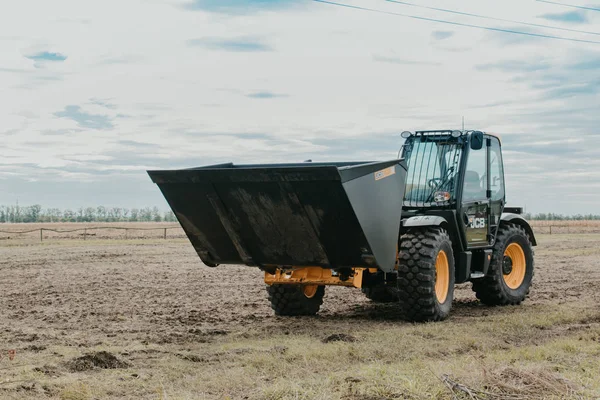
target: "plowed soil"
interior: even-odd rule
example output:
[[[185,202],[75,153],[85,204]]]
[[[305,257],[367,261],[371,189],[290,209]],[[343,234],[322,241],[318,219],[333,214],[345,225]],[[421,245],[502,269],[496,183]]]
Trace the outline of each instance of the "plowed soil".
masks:
[[[168,392],[169,385],[180,386],[170,398],[195,398],[201,392],[208,398],[218,398],[229,392],[233,398],[269,397],[263,383],[230,392],[198,383],[184,390],[186,378],[168,376],[171,359],[190,364],[212,364],[220,375],[238,359],[245,360],[244,351],[283,354],[287,352],[286,336],[324,342],[331,335],[349,335],[365,342],[365,333],[391,328],[412,329],[413,325],[402,321],[395,304],[380,305],[370,302],[357,289],[327,288],[324,304],[318,316],[313,318],[280,318],[273,315],[267,300],[261,272],[254,268],[239,266],[205,267],[186,239],[108,240],[74,240],[40,243],[5,241],[0,246],[0,398],[102,398],[107,397],[154,398]],[[450,321],[443,323],[446,328],[459,327],[464,330],[479,319],[548,314],[558,309],[575,314],[556,326],[550,325],[553,337],[572,334],[573,329],[597,329],[600,322],[600,235],[570,235],[539,236],[540,245],[536,250],[536,275],[530,298],[520,307],[488,308],[477,302],[469,284],[459,285]],[[74,360],[99,351],[122,369],[72,368]],[[247,340],[263,343],[272,339],[273,343],[265,349],[252,348],[231,353],[235,343]],[[524,337],[523,343],[544,339],[548,333],[541,329],[538,337]],[[10,349],[17,350],[14,360],[7,359]],[[514,338],[508,335],[505,341],[510,347]]]

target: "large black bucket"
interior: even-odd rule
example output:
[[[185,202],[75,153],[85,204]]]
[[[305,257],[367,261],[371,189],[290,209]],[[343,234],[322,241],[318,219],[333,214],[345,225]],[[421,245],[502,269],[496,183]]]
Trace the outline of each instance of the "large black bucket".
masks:
[[[159,187],[203,262],[208,265],[227,264],[244,264],[252,266],[320,266],[328,268],[353,267],[377,267],[387,272],[394,270],[407,166],[402,159],[383,162],[359,162],[244,165],[223,164],[192,169],[165,171],[148,171],[151,178]]]

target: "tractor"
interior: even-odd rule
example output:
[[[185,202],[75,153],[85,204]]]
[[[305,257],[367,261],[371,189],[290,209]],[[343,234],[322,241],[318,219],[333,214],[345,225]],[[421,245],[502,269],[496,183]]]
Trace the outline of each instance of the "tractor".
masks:
[[[500,137],[478,131],[440,130],[404,132],[400,158],[388,161],[337,162],[236,165],[231,163],[179,170],[148,171],[151,178],[159,187],[203,263],[209,267],[232,264],[258,268],[263,271],[268,297],[275,314],[281,316],[315,315],[322,304],[326,286],[358,287],[373,302],[396,302],[407,321],[438,321],[446,319],[451,311],[455,284],[470,282],[477,298],[484,304],[492,306],[520,304],[528,295],[534,273],[534,247],[537,243],[532,228],[522,216],[523,208],[506,206],[504,173]]]

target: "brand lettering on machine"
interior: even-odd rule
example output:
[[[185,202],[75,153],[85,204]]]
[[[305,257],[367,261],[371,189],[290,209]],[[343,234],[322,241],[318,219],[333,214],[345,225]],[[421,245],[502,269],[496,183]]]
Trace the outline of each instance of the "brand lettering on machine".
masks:
[[[379,171],[378,171],[374,173],[375,179],[377,181],[392,175],[395,174],[395,166],[392,166]]]
[[[478,228],[485,228],[486,226],[486,222],[485,218],[480,218],[470,217],[469,220],[469,227],[477,229]]]

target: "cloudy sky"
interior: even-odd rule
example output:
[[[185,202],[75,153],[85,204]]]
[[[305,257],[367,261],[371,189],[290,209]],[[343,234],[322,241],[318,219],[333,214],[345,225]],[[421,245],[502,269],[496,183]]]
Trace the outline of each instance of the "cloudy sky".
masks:
[[[398,134],[403,130],[459,128],[464,114],[467,128],[497,133],[503,137],[509,204],[526,206],[530,212],[597,213],[600,194],[600,0],[563,0],[588,9],[530,0],[414,0],[407,5],[384,0],[337,0],[342,6],[306,0],[53,0],[19,0],[0,4],[0,204],[41,204],[46,207],[115,206],[168,206],[144,171],[148,169],[191,167],[227,161],[250,163],[311,160],[382,160],[394,158],[403,141]]]

